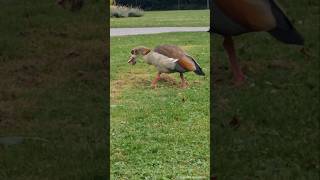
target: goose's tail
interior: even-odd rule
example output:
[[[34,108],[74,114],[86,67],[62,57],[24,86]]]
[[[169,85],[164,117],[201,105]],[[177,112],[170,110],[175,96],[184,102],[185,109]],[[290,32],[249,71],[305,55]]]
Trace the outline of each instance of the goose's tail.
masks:
[[[290,44],[303,45],[304,43],[304,39],[294,27],[291,23],[290,21],[279,7],[273,0],[270,0],[273,13],[277,21],[277,27],[269,32],[272,36],[281,41],[285,43]]]
[[[203,76],[205,76],[205,74],[202,70],[200,66],[195,60],[194,58],[188,55],[187,55],[194,63],[196,67],[196,70],[193,71],[198,75]]]

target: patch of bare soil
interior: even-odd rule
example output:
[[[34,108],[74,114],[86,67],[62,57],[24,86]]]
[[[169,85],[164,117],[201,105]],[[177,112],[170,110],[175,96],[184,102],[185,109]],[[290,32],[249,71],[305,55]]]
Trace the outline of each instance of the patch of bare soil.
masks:
[[[110,84],[110,93],[111,103],[118,102],[120,99],[121,93],[122,93],[124,89],[128,89],[128,88],[145,86],[151,83],[149,79],[149,75],[147,74],[133,74],[135,75],[127,74],[123,74],[116,80],[112,80]]]

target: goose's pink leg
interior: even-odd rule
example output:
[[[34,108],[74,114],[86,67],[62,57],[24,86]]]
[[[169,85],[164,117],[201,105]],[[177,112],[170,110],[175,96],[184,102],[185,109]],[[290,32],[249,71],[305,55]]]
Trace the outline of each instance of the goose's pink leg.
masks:
[[[180,73],[181,82],[181,86],[182,88],[186,88],[188,86],[186,81],[183,75],[183,73]]]
[[[224,39],[223,45],[228,54],[231,70],[232,70],[234,78],[234,84],[237,86],[242,85],[245,81],[245,77],[239,65],[239,63],[237,59],[235,50],[234,45],[232,38],[233,37],[227,36],[225,36]]]
[[[159,72],[158,72],[156,77],[155,78],[152,82],[152,86],[151,84],[152,88],[156,88],[157,84],[157,82],[161,79],[161,75],[160,77],[161,73]]]

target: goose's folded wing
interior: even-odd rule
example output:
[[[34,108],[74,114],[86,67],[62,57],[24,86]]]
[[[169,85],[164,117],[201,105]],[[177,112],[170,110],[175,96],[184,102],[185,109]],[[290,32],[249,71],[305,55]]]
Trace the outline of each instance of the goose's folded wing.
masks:
[[[181,68],[185,70],[186,71],[194,71],[196,68],[195,64],[193,61],[193,60],[186,56],[185,52],[180,48],[176,46],[170,45],[162,45],[155,48],[154,51],[170,58],[176,59],[178,60],[177,62],[180,67],[179,66],[179,70]]]
[[[163,45],[156,47],[154,50],[154,52],[156,52],[165,56],[170,57],[168,58],[178,59],[184,56],[184,51],[180,48],[176,46],[172,45]]]
[[[177,63],[184,69],[188,71],[192,71],[196,70],[196,65],[193,60],[186,56],[184,56],[178,60]]]

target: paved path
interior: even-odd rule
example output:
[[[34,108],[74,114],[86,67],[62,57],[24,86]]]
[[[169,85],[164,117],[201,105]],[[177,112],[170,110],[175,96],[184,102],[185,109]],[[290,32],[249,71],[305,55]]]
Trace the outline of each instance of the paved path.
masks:
[[[120,36],[133,35],[150,34],[154,34],[172,32],[205,32],[209,30],[209,27],[148,27],[144,28],[111,28],[110,31],[110,36]]]

